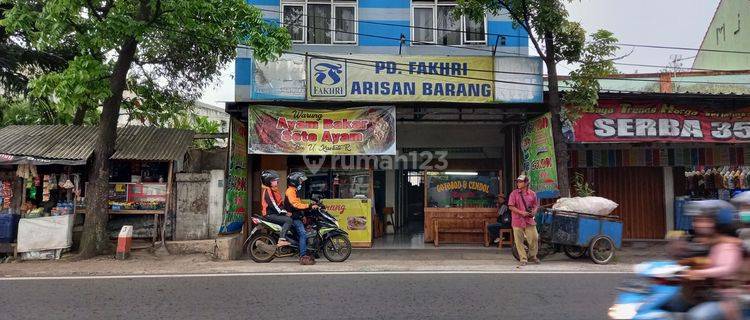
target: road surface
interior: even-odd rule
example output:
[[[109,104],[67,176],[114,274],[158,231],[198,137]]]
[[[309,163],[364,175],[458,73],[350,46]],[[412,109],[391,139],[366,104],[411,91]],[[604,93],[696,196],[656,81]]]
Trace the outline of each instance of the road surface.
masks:
[[[334,274],[322,273],[313,275],[289,274],[263,275],[259,274],[207,276],[144,276],[132,278],[121,277],[57,278],[30,280],[0,279],[1,300],[0,319],[294,319],[586,319],[605,319],[607,309],[613,300],[616,286],[629,275],[617,273],[363,273]]]

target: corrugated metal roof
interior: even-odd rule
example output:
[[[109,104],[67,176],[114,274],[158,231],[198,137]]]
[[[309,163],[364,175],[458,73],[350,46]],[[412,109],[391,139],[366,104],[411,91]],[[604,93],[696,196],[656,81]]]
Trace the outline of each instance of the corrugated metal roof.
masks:
[[[93,154],[96,141],[97,127],[52,125],[34,125],[26,126],[12,125],[0,129],[0,154],[7,154],[21,156],[29,156],[50,159],[86,160]],[[185,130],[138,126],[118,128],[118,135],[115,154],[110,159],[125,160],[141,160],[162,161],[175,160],[182,157],[192,142],[193,132]]]
[[[161,161],[176,160],[182,158],[190,145],[191,146],[194,133],[192,131],[184,130],[139,126],[131,126],[118,129],[117,149],[111,158],[115,160],[144,160]]]

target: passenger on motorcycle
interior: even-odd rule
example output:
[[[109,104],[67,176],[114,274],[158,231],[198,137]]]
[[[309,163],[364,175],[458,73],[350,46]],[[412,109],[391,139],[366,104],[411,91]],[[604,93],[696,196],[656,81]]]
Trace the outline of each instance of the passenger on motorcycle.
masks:
[[[710,246],[708,258],[708,267],[700,269],[691,269],[685,273],[685,278],[692,281],[713,280],[714,288],[719,289],[726,287],[725,283],[733,281],[737,276],[743,261],[743,252],[741,240],[736,235],[737,226],[736,211],[731,205],[717,206],[707,203],[706,208],[701,208],[699,200],[691,207],[695,208],[689,214],[693,215],[693,226],[696,236],[695,240]],[[727,312],[722,301],[722,290],[713,290],[719,295],[712,301],[698,301],[697,305],[689,307],[696,303],[691,303],[691,297],[687,296],[692,290],[686,290],[677,305],[689,308],[687,319],[727,319]],[[706,200],[710,201],[720,201],[718,200]]]
[[[307,254],[307,237],[304,223],[301,221],[304,211],[318,208],[318,206],[314,204],[306,204],[301,201],[297,193],[302,187],[307,178],[302,172],[292,172],[287,179],[287,189],[285,193],[284,206],[286,210],[292,214],[293,222],[299,238],[299,248],[300,264],[306,265],[315,264],[314,257]]]
[[[282,206],[282,197],[278,187],[278,183],[280,178],[278,173],[272,170],[266,170],[261,173],[262,190],[261,195],[261,201],[262,214],[266,220],[281,225],[282,227],[277,245],[280,246],[287,246],[291,244],[285,239],[288,232],[293,223],[292,214],[281,208]]]

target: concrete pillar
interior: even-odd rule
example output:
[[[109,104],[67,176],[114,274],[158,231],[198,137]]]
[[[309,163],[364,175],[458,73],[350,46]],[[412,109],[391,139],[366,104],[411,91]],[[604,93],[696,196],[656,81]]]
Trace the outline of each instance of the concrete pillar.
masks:
[[[674,191],[674,186],[673,167],[663,167],[664,187],[664,192],[666,227],[667,232],[674,230],[675,226],[674,215],[674,202],[675,198]]]
[[[211,170],[210,175],[211,177],[209,187],[208,221],[209,228],[208,229],[208,234],[209,238],[217,238],[220,227],[221,227],[223,210],[225,198],[224,192],[225,176],[225,170]]]

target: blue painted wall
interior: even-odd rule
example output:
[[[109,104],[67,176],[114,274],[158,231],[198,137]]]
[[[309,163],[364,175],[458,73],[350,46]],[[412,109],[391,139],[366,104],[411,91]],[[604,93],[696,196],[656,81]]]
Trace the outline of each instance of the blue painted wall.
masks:
[[[317,45],[295,44],[292,50],[303,52],[336,53],[372,53],[393,54],[398,53],[399,39],[403,33],[407,40],[411,39],[411,0],[358,0],[357,4],[358,26],[358,43],[350,45]],[[493,50],[499,35],[506,37],[503,45],[498,45],[497,51],[501,54],[522,55],[528,55],[528,40],[526,32],[520,28],[514,28],[508,15],[487,16],[487,45],[471,46],[487,50]],[[431,45],[411,45],[408,41],[402,48],[402,54],[457,55],[491,55],[491,52],[486,52]],[[249,4],[263,10],[264,18],[268,21],[280,22],[281,0],[248,0]]]
[[[487,43],[483,45],[472,45],[471,48],[477,48],[482,50],[471,50],[460,47],[451,47],[432,45],[411,45],[409,41],[411,37],[411,0],[357,0],[357,25],[358,29],[357,44],[332,44],[320,45],[294,44],[291,51],[325,54],[392,54],[413,55],[468,55],[472,56],[485,55],[492,55],[492,51],[497,43],[497,56],[528,56],[528,48],[529,42],[526,32],[520,28],[514,28],[513,24],[507,15],[487,16]],[[235,72],[237,86],[247,86],[251,83],[250,74],[252,66],[250,50],[239,49]],[[280,22],[281,0],[247,0],[249,4],[262,10],[265,21]],[[400,39],[402,34],[407,41],[402,45]]]

